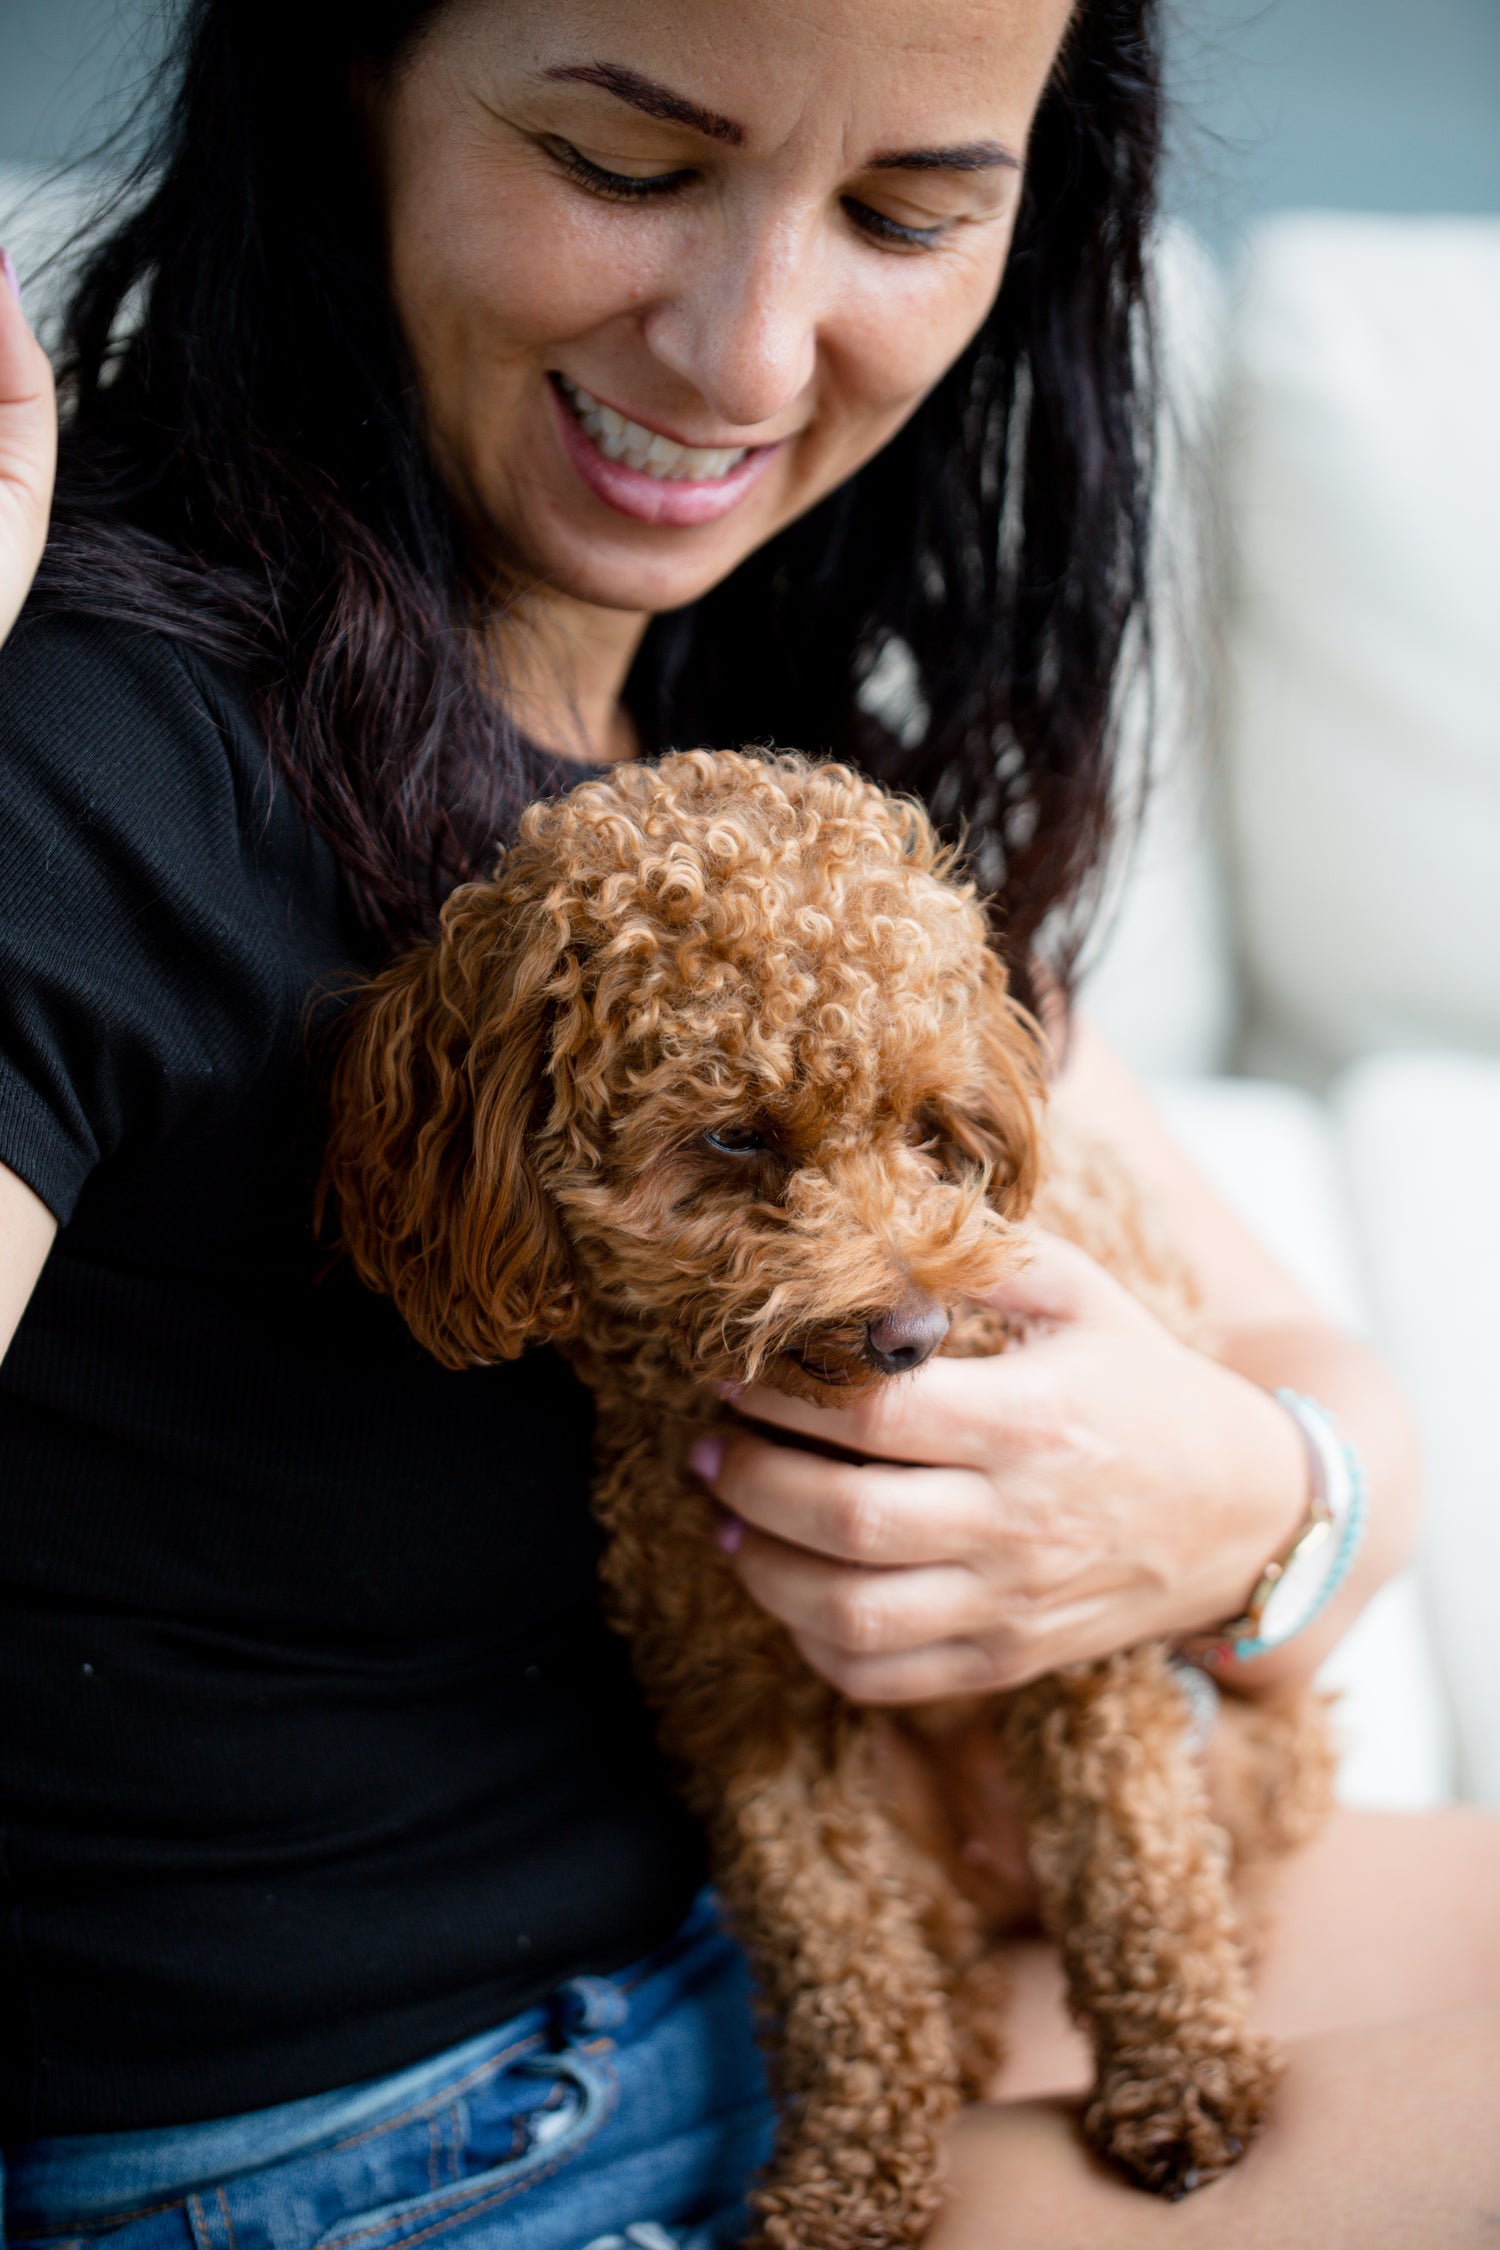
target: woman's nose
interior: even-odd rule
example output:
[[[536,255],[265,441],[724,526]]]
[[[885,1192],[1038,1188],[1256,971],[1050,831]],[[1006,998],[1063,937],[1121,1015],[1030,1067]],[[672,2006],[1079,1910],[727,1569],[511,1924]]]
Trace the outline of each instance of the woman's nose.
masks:
[[[820,302],[821,259],[812,226],[785,221],[737,230],[728,242],[719,236],[675,279],[668,295],[646,315],[646,341],[657,357],[691,388],[728,431],[750,431],[770,425],[794,406],[813,380],[823,308]]]

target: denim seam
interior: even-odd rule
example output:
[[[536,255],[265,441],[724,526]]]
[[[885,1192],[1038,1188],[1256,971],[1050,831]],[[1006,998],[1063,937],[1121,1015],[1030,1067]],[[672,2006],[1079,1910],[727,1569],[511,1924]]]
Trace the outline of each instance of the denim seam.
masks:
[[[506,2066],[532,2046],[541,2046],[544,2034],[537,2032],[486,2059],[458,2079],[432,2092],[394,2116],[379,2120],[356,2133],[328,2145],[339,2150],[354,2148],[391,2130],[414,2121],[443,2103],[451,2101],[498,2070]],[[291,2152],[287,2160],[316,2151],[310,2149]]]
[[[186,2207],[187,2195],[179,2195],[168,2200],[145,2206],[133,2206],[80,2223],[76,2220],[53,2225],[42,2224],[26,2228],[26,2240],[57,2240],[78,2239],[89,2241],[120,2226],[130,2224],[144,2217],[158,2215]]]
[[[347,2246],[388,2233],[403,2250],[507,2202],[552,2178],[591,2142],[613,2113],[618,2094],[618,2081],[610,2071],[595,2128],[583,2141],[560,2151],[552,2161],[498,2191],[485,2191],[477,2201],[471,2201],[412,2233],[400,2233],[401,2221],[386,2220],[352,2232],[330,2233],[321,2237],[313,2250],[345,2250]]]
[[[195,2191],[186,2198],[184,2204],[194,2242],[198,2250],[213,2250],[213,2239],[207,2213],[202,2200],[201,2192]]]
[[[432,2130],[434,2104],[448,2103],[511,2062],[531,2047],[541,2045],[544,2034],[534,2033],[487,2058],[464,2075],[392,2117],[380,2120],[351,2136],[326,2146],[340,2151],[355,2148],[420,2118],[426,2109]],[[128,2206],[93,2219],[81,2226],[75,2221],[53,2226],[43,2225],[28,2229],[28,2239],[63,2241],[74,2237],[90,2242],[122,2226],[198,2203],[202,2232],[209,2232],[208,2216],[201,2203],[201,2190],[142,2206]],[[214,2187],[229,2237],[229,2250],[237,2250],[235,2231],[223,2185]],[[280,2162],[289,2163],[318,2152],[314,2145],[306,2149],[290,2151]],[[614,2041],[591,2041],[584,2052],[606,2051]],[[234,2176],[228,2184],[233,2185],[240,2177],[253,2178],[264,2168],[258,2167],[247,2174]],[[434,2192],[441,2192],[442,2181],[432,2180]]]

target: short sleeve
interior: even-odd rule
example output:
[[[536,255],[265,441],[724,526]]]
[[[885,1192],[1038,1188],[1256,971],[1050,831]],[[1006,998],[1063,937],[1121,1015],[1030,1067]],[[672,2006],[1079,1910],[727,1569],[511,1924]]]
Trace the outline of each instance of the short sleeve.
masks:
[[[0,656],[0,1156],[66,1223],[91,1172],[136,1147],[148,1152],[198,1090],[221,1075],[237,1042],[255,1038],[254,1012],[239,1005],[246,967],[235,934],[236,905],[246,885],[241,795],[222,726],[173,643],[151,633],[81,618],[33,613],[24,618]]]

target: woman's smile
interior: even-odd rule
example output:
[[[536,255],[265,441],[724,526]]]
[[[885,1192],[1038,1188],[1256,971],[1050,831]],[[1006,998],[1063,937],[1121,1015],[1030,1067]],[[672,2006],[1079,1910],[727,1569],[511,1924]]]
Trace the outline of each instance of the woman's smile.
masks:
[[[564,451],[582,482],[606,505],[623,515],[656,526],[691,528],[718,521],[735,509],[758,483],[780,448],[778,444],[715,446],[685,444],[603,402],[561,374],[553,374],[552,386]]]

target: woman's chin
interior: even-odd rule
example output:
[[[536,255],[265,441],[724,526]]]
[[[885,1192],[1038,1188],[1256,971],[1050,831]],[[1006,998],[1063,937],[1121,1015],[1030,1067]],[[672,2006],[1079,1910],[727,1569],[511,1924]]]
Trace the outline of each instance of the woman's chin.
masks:
[[[509,513],[511,552],[519,550],[535,583],[553,593],[599,608],[651,614],[687,607],[723,581],[778,527],[757,508],[754,522],[669,528],[644,525],[624,519],[600,525],[593,507],[548,509],[544,522],[519,526]]]

